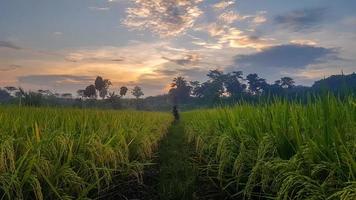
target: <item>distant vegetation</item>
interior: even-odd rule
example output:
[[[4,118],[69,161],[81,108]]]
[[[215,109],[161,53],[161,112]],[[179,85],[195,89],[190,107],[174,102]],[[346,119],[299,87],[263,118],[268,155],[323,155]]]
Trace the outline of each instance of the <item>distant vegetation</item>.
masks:
[[[171,84],[171,88],[167,94],[143,98],[144,92],[140,85],[130,89],[125,86],[116,91],[111,88],[112,84],[110,80],[104,78],[99,76],[94,80],[92,84],[83,89],[78,90],[76,96],[69,93],[54,93],[49,90],[25,91],[23,89],[10,86],[0,89],[0,102],[13,104],[35,106],[58,106],[87,108],[92,107],[112,109],[166,110],[170,110],[173,105],[179,105],[180,109],[186,110],[194,108],[199,108],[210,107],[218,105],[232,105],[238,102],[254,102],[269,101],[277,97],[280,98],[300,101],[305,102],[311,97],[319,95],[326,92],[331,92],[340,96],[345,96],[356,93],[356,74],[343,75],[336,75],[317,81],[310,87],[296,85],[294,80],[289,77],[283,77],[271,84],[257,74],[249,74],[245,77],[241,71],[227,73],[217,70],[212,70],[207,75],[208,79],[204,82],[193,81],[189,81],[182,77],[178,77],[174,78]],[[128,92],[135,98],[124,98]]]

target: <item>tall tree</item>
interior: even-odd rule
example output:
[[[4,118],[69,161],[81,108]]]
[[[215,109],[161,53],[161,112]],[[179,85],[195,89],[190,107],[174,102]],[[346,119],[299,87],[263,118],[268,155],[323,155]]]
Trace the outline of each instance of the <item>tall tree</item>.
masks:
[[[7,91],[0,88],[0,101],[5,101],[11,99],[11,96]]]
[[[98,90],[99,94],[99,96],[103,99],[107,96],[109,87],[111,86],[109,85],[113,85],[112,84],[109,79],[104,79],[100,76],[98,76],[95,81],[95,89]]]
[[[175,78],[174,78],[172,83],[171,84],[171,88],[169,92],[173,99],[173,103],[176,104],[185,102],[189,99],[191,92],[192,88],[188,83],[183,77],[177,77]]]
[[[280,82],[280,86],[283,88],[289,89],[294,87],[294,83],[295,83],[293,79],[289,77],[284,77],[282,78],[281,78]]]
[[[97,94],[96,93],[96,87],[94,85],[90,85],[86,87],[84,91],[84,97],[92,98],[96,98]]]
[[[136,99],[138,99],[145,94],[143,92],[141,88],[142,87],[136,86],[135,86],[132,91],[132,95],[136,97]]]
[[[126,86],[122,86],[120,89],[120,93],[119,91],[121,97],[125,96],[127,94],[128,88]]]
[[[253,74],[249,74],[246,78],[248,82],[249,87],[249,91],[254,95],[258,95],[262,94],[262,92],[266,89],[268,85],[265,79],[261,78],[256,74],[255,73]]]
[[[198,81],[190,81],[190,86],[192,87],[191,92],[192,95],[198,97],[203,97],[204,94],[203,93],[201,90],[201,83]]]
[[[245,80],[243,78],[243,72],[241,71],[235,71],[231,73],[226,74],[226,80],[225,78],[224,82],[226,89],[226,91],[231,95],[229,96],[236,97],[242,95],[245,91],[247,86],[241,81]]]
[[[211,70],[207,75],[209,78],[210,79],[206,82],[202,84],[202,90],[204,94],[204,97],[215,99],[220,97],[225,91],[224,84],[224,80],[226,79],[226,75],[221,71],[219,70]]]

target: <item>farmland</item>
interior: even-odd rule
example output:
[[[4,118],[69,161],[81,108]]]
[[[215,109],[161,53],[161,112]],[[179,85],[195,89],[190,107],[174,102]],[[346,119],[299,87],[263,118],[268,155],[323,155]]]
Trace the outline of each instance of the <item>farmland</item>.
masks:
[[[301,103],[294,101],[274,100],[273,102],[252,104],[248,103],[182,112],[180,121],[173,122],[173,117],[167,112],[119,111],[109,110],[10,106],[0,107],[0,193],[2,199],[95,199],[102,195],[107,199],[112,195],[119,195],[120,199],[132,199],[138,195],[130,193],[121,194],[125,190],[146,183],[147,173],[154,177],[148,196],[139,199],[333,199],[347,200],[356,198],[356,109],[355,98],[351,96],[342,100],[331,95],[317,98],[307,103]],[[153,166],[154,171],[146,171]]]
[[[203,171],[207,177],[218,185],[227,196],[234,199],[356,199],[356,107],[354,97],[343,101],[331,96],[327,96],[305,105],[295,103],[280,101],[270,104],[253,105],[245,104],[229,107],[188,112],[184,114],[183,121],[188,139],[193,143],[202,163],[205,163]]]
[[[69,199],[88,198],[91,194],[107,188],[115,177],[130,178],[141,181],[144,165],[149,162],[160,140],[166,133],[173,119],[169,114],[163,113],[138,112],[132,111],[110,111],[46,108],[6,107],[0,107],[0,194],[2,199]]]

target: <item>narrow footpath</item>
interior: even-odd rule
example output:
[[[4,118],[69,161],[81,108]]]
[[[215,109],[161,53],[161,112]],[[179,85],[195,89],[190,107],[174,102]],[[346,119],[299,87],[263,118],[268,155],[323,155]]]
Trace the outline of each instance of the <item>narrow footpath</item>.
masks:
[[[178,123],[174,123],[171,127],[167,136],[162,142],[159,151],[159,164],[160,168],[158,185],[157,189],[161,200],[191,200],[195,199],[197,169],[191,161],[192,147],[186,141],[184,137],[184,131],[182,125]]]
[[[166,137],[162,141],[156,156],[153,161],[154,164],[146,166],[143,176],[144,182],[140,184],[135,181],[126,180],[122,181],[120,177],[116,177],[117,182],[96,198],[96,200],[221,200],[226,199],[220,193],[216,186],[213,185],[210,180],[200,174],[198,166],[200,164],[193,160],[196,159],[192,145],[187,142],[184,136],[184,130],[183,125],[177,122],[170,127]]]

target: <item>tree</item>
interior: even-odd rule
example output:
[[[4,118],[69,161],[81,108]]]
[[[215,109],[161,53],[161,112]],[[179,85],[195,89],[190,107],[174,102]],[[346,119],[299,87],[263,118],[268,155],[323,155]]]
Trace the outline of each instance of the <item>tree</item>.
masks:
[[[171,84],[171,88],[169,92],[173,99],[173,103],[176,104],[180,103],[185,102],[189,99],[191,92],[192,88],[188,83],[183,77],[178,77],[174,78],[172,83]]]
[[[273,85],[277,87],[281,87],[281,82],[282,84],[281,80],[276,80]]]
[[[98,76],[95,81],[95,89],[98,90],[99,94],[99,96],[103,99],[105,98],[108,93],[109,86],[113,84],[108,79],[104,79],[100,76]]]
[[[207,75],[209,78],[209,80],[205,82],[201,85],[200,92],[202,92],[204,97],[214,99],[218,98],[225,92],[224,83],[226,76],[222,71],[218,70],[211,70]]]
[[[128,90],[129,89],[125,86],[122,86],[120,89],[120,96],[122,97],[126,95]]]
[[[41,93],[31,92],[33,91],[25,92],[25,90],[20,87],[18,92],[16,94],[17,97],[19,97],[19,105],[34,106],[39,106],[41,105],[43,101],[43,97]]]
[[[47,97],[55,95],[53,94],[54,93],[49,90],[46,90],[41,89],[37,90],[37,93],[39,93],[43,96]]]
[[[8,87],[4,87],[7,91],[12,92],[18,90],[18,88],[11,86],[6,86]]]
[[[85,94],[85,90],[79,89],[81,90],[77,90],[77,95],[80,97],[85,97],[84,92]]]
[[[15,87],[11,86],[5,86],[7,87],[3,87],[6,89],[1,91],[6,92],[11,96],[16,95],[16,92],[19,92],[19,89]]]
[[[70,99],[72,98],[72,94],[70,93],[65,93],[61,94],[62,99],[63,98]]]
[[[243,92],[245,92],[247,85],[241,82],[245,79],[243,79],[243,72],[241,71],[234,71],[236,72],[228,73],[226,76],[226,78],[224,82],[226,89],[226,90],[232,97],[236,97],[240,95],[242,95]]]
[[[198,97],[202,97],[203,93],[202,95],[200,92],[201,83],[198,81],[190,81],[190,83],[189,83],[191,87],[191,94],[194,96]]]
[[[145,94],[143,92],[141,88],[142,87],[136,86],[135,86],[132,91],[132,95],[136,97],[136,99],[138,99]]]
[[[283,88],[289,89],[294,87],[294,83],[295,83],[293,79],[289,77],[284,77],[282,78],[281,78],[280,82],[280,86]]]
[[[110,94],[109,92],[108,99],[111,104],[112,108],[117,109],[121,108],[120,96],[116,95],[115,92],[111,92]]]
[[[105,99],[106,95],[107,97],[108,92],[107,88],[102,88],[99,92],[99,96],[103,99]]]
[[[265,79],[261,78],[256,74],[255,73],[253,74],[249,74],[246,78],[248,82],[249,86],[249,91],[254,95],[258,95],[262,94],[263,91],[266,90],[266,89],[268,85]]]
[[[333,91],[337,91],[344,90],[346,86],[347,87],[352,90],[355,91],[356,91],[356,74],[354,71],[352,74],[344,75],[345,74],[337,75],[333,75],[329,77],[315,82],[312,87],[314,89],[319,90],[323,88],[325,88]]]
[[[12,98],[11,97],[11,96],[7,91],[0,88],[0,103],[2,101],[6,101]]]
[[[96,89],[94,85],[90,85],[86,87],[84,91],[84,97],[92,98],[96,98],[97,94],[96,93]]]

